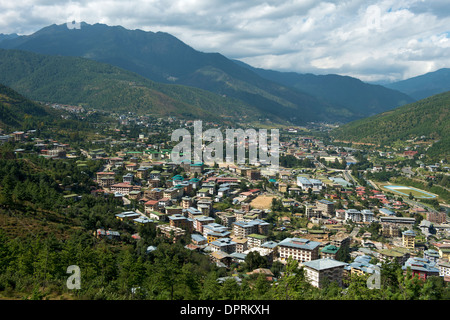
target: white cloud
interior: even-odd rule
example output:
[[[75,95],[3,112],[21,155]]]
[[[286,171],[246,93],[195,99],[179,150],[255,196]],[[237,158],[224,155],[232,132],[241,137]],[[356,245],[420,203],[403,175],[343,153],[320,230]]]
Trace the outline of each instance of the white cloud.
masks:
[[[334,73],[355,76],[367,81],[383,79],[402,79],[450,65],[449,43],[450,9],[446,0],[348,0],[342,1],[290,0],[286,1],[270,0],[265,1],[221,0],[138,0],[131,2],[112,0],[81,0],[77,1],[27,0],[10,1],[0,0],[0,33],[15,33],[28,34],[53,23],[62,24],[78,14],[82,20],[92,24],[98,22],[110,25],[121,25],[126,28],[169,32],[197,50],[208,52],[219,52],[230,58],[239,59],[257,67],[321,74]]]

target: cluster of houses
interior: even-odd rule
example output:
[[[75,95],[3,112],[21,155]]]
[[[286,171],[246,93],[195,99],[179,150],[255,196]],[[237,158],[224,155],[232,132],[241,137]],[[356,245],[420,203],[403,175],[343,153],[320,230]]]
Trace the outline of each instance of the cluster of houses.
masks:
[[[439,249],[435,251],[425,248],[417,243],[417,235],[413,228],[415,224],[415,218],[398,217],[385,207],[378,210],[335,209],[335,203],[330,199],[317,200],[313,203],[303,203],[305,209],[303,216],[316,225],[322,226],[322,230],[300,230],[292,236],[279,241],[269,239],[269,231],[272,227],[265,219],[270,210],[252,208],[250,201],[261,193],[260,189],[240,190],[240,176],[259,178],[258,169],[239,169],[239,174],[219,175],[218,171],[207,167],[201,163],[184,165],[185,172],[190,175],[171,174],[172,167],[169,162],[163,162],[164,171],[157,171],[151,164],[147,167],[138,166],[122,177],[122,181],[117,182],[114,171],[97,172],[97,181],[100,187],[121,196],[138,200],[144,205],[144,213],[126,212],[115,216],[119,219],[132,221],[136,223],[154,223],[161,234],[175,241],[190,234],[190,242],[185,248],[199,251],[209,256],[212,263],[227,268],[243,262],[249,253],[256,251],[270,263],[277,261],[287,263],[288,259],[295,259],[305,270],[307,277],[313,285],[320,287],[323,279],[327,278],[342,285],[344,278],[354,274],[375,274],[380,272],[380,261],[397,261],[404,269],[409,268],[422,279],[432,276],[441,276],[449,282],[450,263],[448,259],[450,251],[450,241],[433,244]],[[348,234],[344,226],[349,223],[362,227],[370,225],[373,221],[380,223],[382,236],[393,239],[392,244],[378,243],[370,240],[370,234]],[[324,183],[317,179],[298,177],[296,181],[298,189],[319,191],[324,187]],[[221,211],[214,210],[214,204],[231,195],[235,206]],[[433,223],[446,224],[446,217],[429,214],[429,218],[434,222],[420,224],[423,229],[430,229]],[[342,254],[349,251],[353,262],[342,262]],[[111,168],[124,159],[110,158]],[[147,184],[133,184],[136,176]],[[364,190],[358,188],[359,195],[364,195]],[[443,228],[446,237],[450,228]],[[111,237],[115,236],[98,233],[102,236]],[[232,173],[236,174],[236,168],[232,168]],[[136,172],[142,168],[142,172]]]
[[[176,164],[170,162],[170,150],[149,148],[141,152],[124,152],[110,158],[100,149],[87,152],[88,157],[105,160],[105,169],[96,173],[97,193],[111,193],[125,201],[133,200],[142,205],[143,211],[126,211],[116,215],[117,219],[137,224],[154,224],[161,235],[174,241],[190,234],[190,242],[185,247],[207,254],[213,263],[226,268],[243,262],[250,252],[257,252],[271,263],[276,261],[287,263],[288,259],[294,259],[303,267],[310,282],[319,288],[325,277],[342,285],[344,277],[354,274],[379,274],[381,261],[396,261],[405,269],[410,268],[413,274],[425,279],[430,276],[440,276],[450,282],[450,239],[429,243],[435,249],[430,249],[417,239],[424,235],[425,240],[434,235],[444,239],[449,238],[450,228],[445,213],[429,212],[416,208],[415,213],[427,216],[416,229],[416,218],[397,216],[394,211],[402,208],[403,202],[389,199],[380,190],[368,190],[362,187],[350,188],[351,183],[343,178],[330,177],[329,187],[338,188],[342,193],[351,192],[361,199],[378,199],[383,207],[359,210],[350,208],[336,209],[334,200],[338,196],[324,193],[326,198],[310,202],[306,193],[320,194],[327,190],[327,184],[322,180],[285,169],[275,173],[263,167],[254,166],[250,167],[230,165],[219,170],[200,162]],[[276,193],[303,194],[303,201],[281,198],[284,206],[304,206],[304,213],[280,218],[283,224],[288,225],[291,218],[298,216],[306,219],[317,228],[293,230],[290,236],[275,242],[269,235],[274,226],[264,220],[271,210],[252,207],[251,201],[263,193],[257,188],[242,190],[241,178],[254,182],[259,181],[263,177],[276,184]],[[294,155],[300,159],[327,155],[327,147],[313,138],[304,137],[295,143],[281,143],[283,152]],[[71,150],[69,146],[53,141],[49,144],[35,139],[34,146],[43,157],[62,158],[70,156]],[[390,241],[383,243],[370,240],[371,234],[358,235],[358,228],[367,226],[374,222],[381,224],[380,234]],[[120,239],[120,235],[117,231],[97,229],[94,235],[99,238]],[[20,142],[29,133],[15,132],[7,137],[0,136],[0,141],[12,139]],[[214,207],[225,199],[231,199],[232,207],[219,211]],[[351,163],[351,149],[336,154]],[[356,227],[352,233],[347,233],[346,228],[350,224]],[[352,262],[342,262],[343,258],[348,252]],[[320,151],[310,152],[310,148],[318,146]],[[184,173],[174,173],[180,165]],[[126,173],[118,176],[117,169]],[[140,238],[136,233],[133,238]]]

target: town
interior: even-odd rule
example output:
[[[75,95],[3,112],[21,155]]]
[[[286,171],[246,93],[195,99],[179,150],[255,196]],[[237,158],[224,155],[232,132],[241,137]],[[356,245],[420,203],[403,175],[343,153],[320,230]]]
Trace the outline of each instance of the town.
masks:
[[[450,224],[445,194],[441,195],[415,187],[389,183],[389,177],[402,181],[436,181],[448,179],[449,169],[444,160],[438,163],[426,163],[424,153],[413,146],[397,150],[360,149],[327,142],[308,134],[305,128],[284,128],[280,130],[280,165],[278,170],[263,164],[208,163],[185,161],[180,164],[174,163],[171,158],[170,130],[178,128],[192,128],[193,121],[170,118],[151,121],[139,119],[129,115],[121,115],[117,120],[122,129],[111,129],[107,138],[88,142],[91,149],[75,148],[69,144],[38,136],[36,130],[5,133],[0,137],[1,144],[9,143],[14,146],[14,154],[19,158],[32,154],[54,161],[76,161],[78,168],[87,168],[89,162],[99,163],[98,169],[90,179],[94,182],[89,193],[99,198],[111,196],[120,201],[115,212],[110,213],[115,219],[132,226],[152,225],[156,228],[158,236],[168,239],[172,243],[183,241],[185,248],[208,256],[211,263],[226,271],[227,277],[239,281],[250,274],[263,274],[269,282],[275,283],[282,273],[274,272],[294,260],[305,270],[306,279],[312,285],[320,289],[325,280],[336,282],[341,288],[349,284],[345,280],[353,275],[378,276],[384,263],[397,262],[406,275],[407,271],[425,281],[430,277],[440,277],[446,282],[450,281]],[[92,230],[92,237],[113,242],[123,241],[123,231],[111,229],[97,224]],[[69,179],[60,185],[67,200],[76,203],[85,195],[71,192],[77,182]],[[264,262],[253,270],[242,273],[239,267],[250,256],[256,256]],[[148,244],[146,251],[150,254],[159,248]],[[130,235],[133,240],[140,239],[139,232]],[[329,126],[315,124],[323,131]],[[218,128],[217,124],[209,122],[208,126]],[[134,130],[126,130],[130,122]]]

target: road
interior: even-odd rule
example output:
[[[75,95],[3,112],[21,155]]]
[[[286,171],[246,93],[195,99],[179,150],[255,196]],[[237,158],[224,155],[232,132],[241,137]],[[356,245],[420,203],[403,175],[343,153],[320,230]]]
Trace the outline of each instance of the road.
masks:
[[[357,181],[352,177],[349,170],[345,170],[347,171],[343,171],[343,175],[346,181],[347,179],[347,181],[352,183],[356,186],[358,186],[359,185]]]

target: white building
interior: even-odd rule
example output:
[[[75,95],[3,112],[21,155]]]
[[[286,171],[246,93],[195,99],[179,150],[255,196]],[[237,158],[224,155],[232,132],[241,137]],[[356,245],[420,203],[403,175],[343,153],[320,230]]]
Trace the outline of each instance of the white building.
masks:
[[[345,219],[346,221],[361,222],[362,220],[362,216],[361,212],[355,209],[349,209],[345,211]]]

